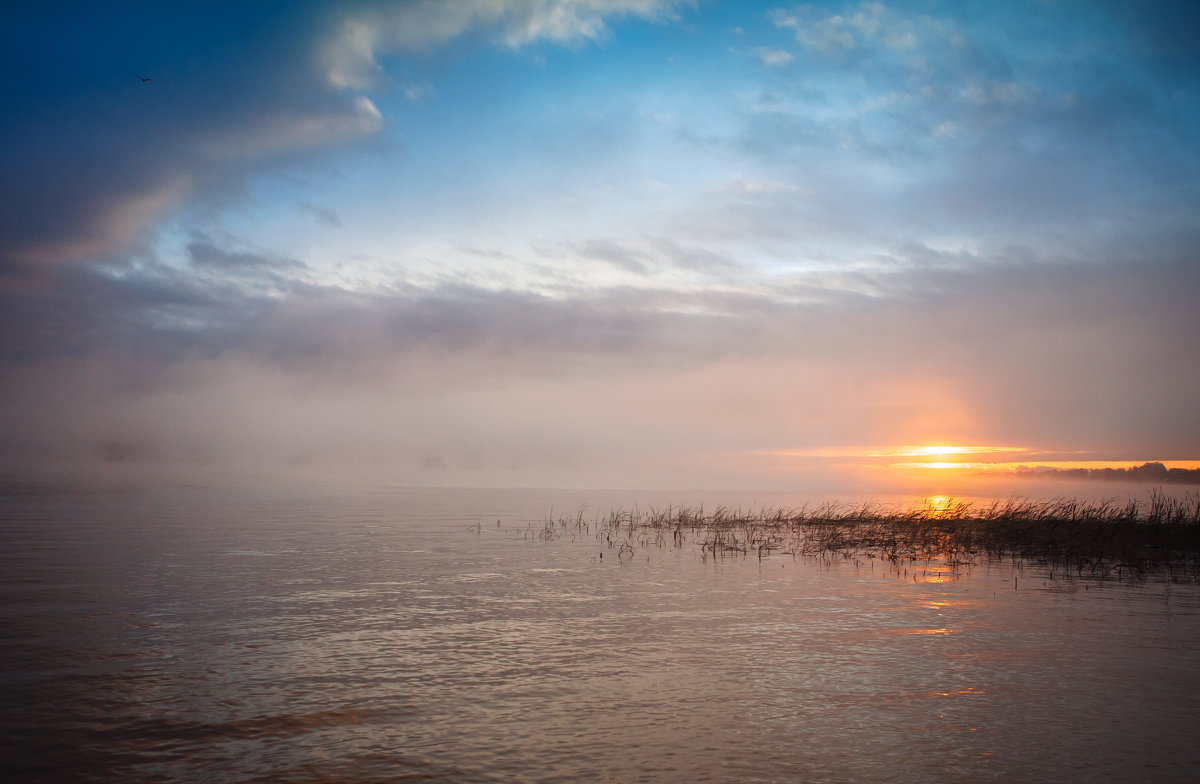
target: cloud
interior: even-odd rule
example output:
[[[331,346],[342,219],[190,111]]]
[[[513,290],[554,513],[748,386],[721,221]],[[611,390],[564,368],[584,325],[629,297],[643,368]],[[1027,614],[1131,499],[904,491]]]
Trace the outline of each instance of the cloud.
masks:
[[[798,185],[765,178],[751,178],[738,175],[727,183],[715,188],[710,189],[711,194],[724,192],[745,195],[779,193],[800,193],[804,190]]]
[[[324,34],[325,11],[264,3],[237,10],[236,19],[204,6],[162,7],[148,3],[125,7],[120,15],[107,8],[75,8],[68,26],[51,9],[26,9],[25,34],[32,40],[55,38],[56,45],[75,54],[49,62],[26,46],[7,52],[9,72],[40,74],[15,86],[8,100],[6,124],[0,130],[0,198],[7,206],[0,216],[0,277],[26,274],[43,266],[70,260],[95,260],[144,251],[154,228],[182,205],[243,194],[251,177],[283,162],[375,136],[383,126],[383,117],[368,97],[331,89],[313,70],[313,45]],[[149,74],[151,82],[139,82],[136,73]],[[135,16],[139,23],[130,25],[124,14]],[[279,22],[286,8],[287,24]]]
[[[958,247],[982,258],[1022,246],[1049,260],[1186,257],[1196,234],[1193,216],[1200,203],[1195,176],[1200,164],[1194,139],[1196,119],[1180,99],[1194,91],[1194,80],[1167,66],[1141,40],[1127,34],[1120,14],[1095,6],[1038,5],[1038,13],[997,12],[979,20],[951,14],[936,18],[913,12],[913,5],[806,6],[772,13],[774,24],[799,36],[824,36],[795,50],[797,68],[785,78],[765,71],[761,84],[740,94],[730,129],[690,141],[700,155],[745,156],[746,168],[801,188],[793,194],[756,193],[753,207],[710,191],[678,225],[715,241],[741,237],[763,249],[762,258],[856,265],[879,249],[915,241],[942,247]],[[1060,31],[1073,24],[1087,33],[1076,46],[1065,44]]]
[[[574,243],[567,243],[560,247],[547,247],[542,250],[553,259],[574,255],[587,260],[599,261],[618,269],[651,281],[669,277],[672,271],[680,270],[716,277],[728,276],[741,270],[741,266],[727,253],[697,245],[691,245],[664,237],[648,237],[637,240],[620,241],[596,238]]]
[[[330,84],[342,88],[365,89],[376,84],[383,71],[376,58],[387,51],[425,52],[465,35],[478,35],[494,43],[517,49],[542,40],[568,45],[587,40],[598,41],[610,34],[605,19],[633,17],[656,21],[675,18],[677,8],[688,3],[678,0],[457,0],[453,2],[418,0],[413,2],[361,7],[349,12],[322,46],[322,58]]]
[[[305,213],[324,225],[333,228],[342,228],[343,226],[341,219],[337,212],[330,208],[305,202],[299,202],[297,206]]]
[[[690,245],[663,238],[651,240],[650,246],[673,266],[682,269],[722,277],[744,271],[742,265],[727,253],[694,245]]]
[[[545,117],[523,109],[562,97],[542,70],[501,124],[484,122],[446,86],[433,102],[420,68],[394,67],[393,56],[429,63],[436,47],[570,45],[604,40],[617,19],[664,20],[686,7],[676,2],[461,2],[254,5],[230,16],[143,6],[149,21],[129,29],[88,11],[78,26],[112,34],[86,36],[35,13],[31,38],[67,52],[35,86],[17,82],[0,136],[0,273],[0,462],[18,466],[31,455],[107,461],[262,461],[291,466],[378,463],[463,482],[482,476],[558,476],[588,483],[667,475],[673,465],[693,476],[734,476],[736,453],[831,444],[965,440],[1184,458],[1200,439],[1193,403],[1198,371],[1196,134],[1188,53],[1154,50],[1170,33],[1131,10],[1137,40],[1121,38],[1103,8],[1043,6],[1047,17],[992,11],[984,18],[935,19],[870,3],[780,12],[771,17],[791,43],[792,68],[729,68],[693,95],[660,84],[597,101],[582,92]],[[320,198],[283,197],[289,216],[247,211],[254,242],[208,221],[202,233],[181,222],[154,240],[153,230],[188,209],[250,204],[259,175],[304,172],[323,155],[381,137],[393,113],[427,136],[420,181],[365,209],[342,200],[365,194],[346,179]],[[138,58],[111,63],[111,71],[152,74],[150,84],[88,75],[113,50]],[[11,74],[30,71],[34,45],[0,52]],[[1077,12],[1086,47],[1047,32]],[[333,246],[322,242],[351,210],[356,218]],[[744,41],[733,57],[784,52]],[[608,57],[579,58],[580,70],[609,67]]]
[[[788,64],[794,59],[792,54],[786,51],[764,47],[759,47],[756,51],[757,56],[765,65],[772,66],[783,66]]]
[[[879,293],[867,296],[828,286],[815,295],[802,278],[685,290],[615,287],[536,294],[450,284],[418,286],[398,281],[387,291],[354,291],[308,283],[300,263],[196,237],[189,246],[190,269],[150,265],[116,275],[89,268],[64,269],[54,283],[3,292],[0,306],[4,356],[0,456],[10,463],[38,455],[153,456],[155,460],[259,460],[284,465],[305,454],[316,467],[369,459],[421,471],[422,458],[441,455],[447,482],[505,475],[512,460],[530,470],[566,471],[579,482],[637,464],[655,477],[670,477],[666,466],[705,458],[719,477],[737,452],[859,443],[1015,442],[1046,449],[1086,449],[1116,459],[1135,451],[1178,460],[1200,437],[1192,392],[1200,381],[1196,266],[1190,263],[1049,265],[1017,261],[984,267],[944,264],[873,273]],[[648,240],[638,249],[683,264],[696,250]]]
[[[655,21],[669,20],[684,3],[668,0],[467,0],[451,3],[420,1],[394,3],[347,2],[316,6],[266,2],[236,11],[184,4],[168,14],[164,6],[147,2],[112,9],[74,8],[69,26],[50,9],[27,8],[25,33],[29,40],[49,40],[75,55],[48,63],[34,47],[9,47],[4,56],[8,73],[39,73],[11,90],[0,136],[0,199],[7,207],[0,215],[0,277],[22,277],[59,262],[104,260],[146,252],[157,227],[188,205],[246,202],[254,176],[379,136],[386,119],[364,89],[377,83],[380,53],[424,52],[467,34],[516,49],[542,40],[565,45],[608,35],[607,21],[632,17]],[[409,100],[418,101],[435,94],[431,83],[416,80],[399,88]],[[105,61],[103,73],[89,64]]]
[[[793,13],[780,9],[769,12],[768,17],[777,28],[794,30],[798,42],[827,56],[838,56],[877,43],[896,49],[912,49],[919,43],[912,22],[895,16],[883,4],[868,2],[849,7],[841,13],[823,13],[812,7],[799,7]]]
[[[642,276],[649,274],[648,260],[647,256],[643,251],[608,240],[600,240],[594,239],[580,243],[577,249],[580,255],[588,259],[594,259],[606,262],[620,269]]]
[[[251,160],[287,152],[338,144],[352,139],[377,133],[383,126],[382,115],[371,100],[365,96],[355,96],[342,105],[328,111],[318,112],[307,110],[274,114],[255,118],[255,122],[219,131],[198,144],[203,156],[213,162]]]
[[[193,272],[201,277],[188,283],[202,287],[202,278],[210,278],[227,290],[238,286],[245,291],[259,291],[264,293],[285,292],[301,284],[309,271],[307,265],[300,261],[247,250],[232,250],[218,245],[201,232],[193,232],[191,240],[186,244],[186,252]]]
[[[407,84],[402,87],[402,94],[409,100],[415,102],[419,102],[427,99],[436,94],[436,90],[430,82],[426,81],[418,84]]]

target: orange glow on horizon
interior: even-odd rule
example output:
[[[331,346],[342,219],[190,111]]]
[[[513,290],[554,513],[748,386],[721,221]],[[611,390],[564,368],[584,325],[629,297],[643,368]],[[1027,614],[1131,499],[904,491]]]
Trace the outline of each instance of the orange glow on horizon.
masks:
[[[1056,471],[1111,469],[1132,470],[1148,463],[1160,463],[1167,469],[1200,470],[1200,460],[1110,459],[1087,459],[1095,453],[1082,450],[1047,450],[1015,446],[994,446],[929,443],[916,446],[853,446],[790,450],[759,450],[754,454],[775,458],[792,458],[791,471],[819,469],[847,472],[871,472],[877,477],[888,475],[913,483],[935,475],[966,479],[972,477],[1033,477],[1052,474]]]
[[[1023,470],[1028,471],[1035,471],[1040,468],[1061,470],[1068,469],[1125,469],[1137,467],[1149,462],[1161,462],[1167,469],[1176,468],[1193,470],[1200,469],[1200,461],[1164,461],[1130,460],[1115,461],[1103,460],[1077,461],[996,462],[912,462],[889,464],[887,468],[904,469],[933,469],[937,470],[958,469],[970,471],[1015,472]]]
[[[930,445],[918,447],[903,447],[891,452],[880,452],[872,456],[886,456],[909,457],[956,455],[963,454],[1012,453],[1023,453],[1029,451],[1019,447],[991,446]]]
[[[995,453],[1026,454],[1032,451],[1024,447],[1006,446],[989,446],[933,444],[929,445],[885,446],[857,446],[804,450],[770,450],[759,453],[782,456],[801,457],[918,457],[969,454],[991,454]]]

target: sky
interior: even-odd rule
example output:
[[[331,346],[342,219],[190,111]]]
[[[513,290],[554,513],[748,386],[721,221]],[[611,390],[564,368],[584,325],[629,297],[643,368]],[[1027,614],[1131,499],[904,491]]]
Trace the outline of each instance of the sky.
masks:
[[[421,484],[494,486],[828,488],[928,485],[945,471],[1005,476],[1015,466],[1200,465],[1200,51],[1193,45],[1200,9],[1194,2],[892,2],[790,4],[693,0],[415,0],[408,2],[4,3],[0,17],[0,468],[8,473],[110,466],[267,471]]]

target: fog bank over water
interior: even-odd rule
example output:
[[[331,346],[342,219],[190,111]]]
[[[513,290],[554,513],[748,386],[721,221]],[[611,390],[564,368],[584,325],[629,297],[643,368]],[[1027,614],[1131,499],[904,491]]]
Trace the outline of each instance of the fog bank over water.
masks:
[[[559,299],[475,289],[370,296],[307,288],[274,300],[223,298],[202,289],[211,309],[194,314],[205,329],[162,322],[183,306],[148,295],[143,302],[91,300],[89,307],[37,308],[30,293],[7,297],[28,308],[41,333],[69,335],[49,350],[12,345],[3,405],[4,456],[9,469],[41,462],[258,466],[391,473],[415,482],[591,486],[708,482],[723,476],[737,486],[805,483],[804,470],[827,479],[837,466],[773,464],[765,451],[857,444],[1010,442],[1113,461],[1148,452],[1162,459],[1189,459],[1200,430],[1187,403],[1200,381],[1200,355],[1184,334],[1200,334],[1200,319],[1189,305],[1196,275],[1191,267],[1166,266],[1131,274],[1121,269],[991,270],[989,274],[896,275],[883,296],[823,291],[816,302],[796,303],[770,291],[691,297],[624,290]],[[1099,309],[1068,295],[1085,287],[1107,304]],[[1062,297],[1064,313],[1052,312],[1029,301]],[[87,322],[121,325],[106,334]]]

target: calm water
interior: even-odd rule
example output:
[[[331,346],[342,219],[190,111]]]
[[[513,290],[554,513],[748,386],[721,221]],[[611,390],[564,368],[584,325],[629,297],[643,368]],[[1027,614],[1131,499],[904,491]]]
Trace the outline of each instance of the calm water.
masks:
[[[77,489],[19,484],[0,496],[0,740],[4,780],[205,781],[1193,781],[1200,777],[1200,587],[1051,580],[1031,567],[978,566],[960,578],[937,570],[888,571],[881,565],[771,558],[702,560],[694,548],[645,548],[623,561],[589,534],[542,542],[528,534],[549,511],[667,501],[643,494],[525,491],[268,489],[224,486]]]

